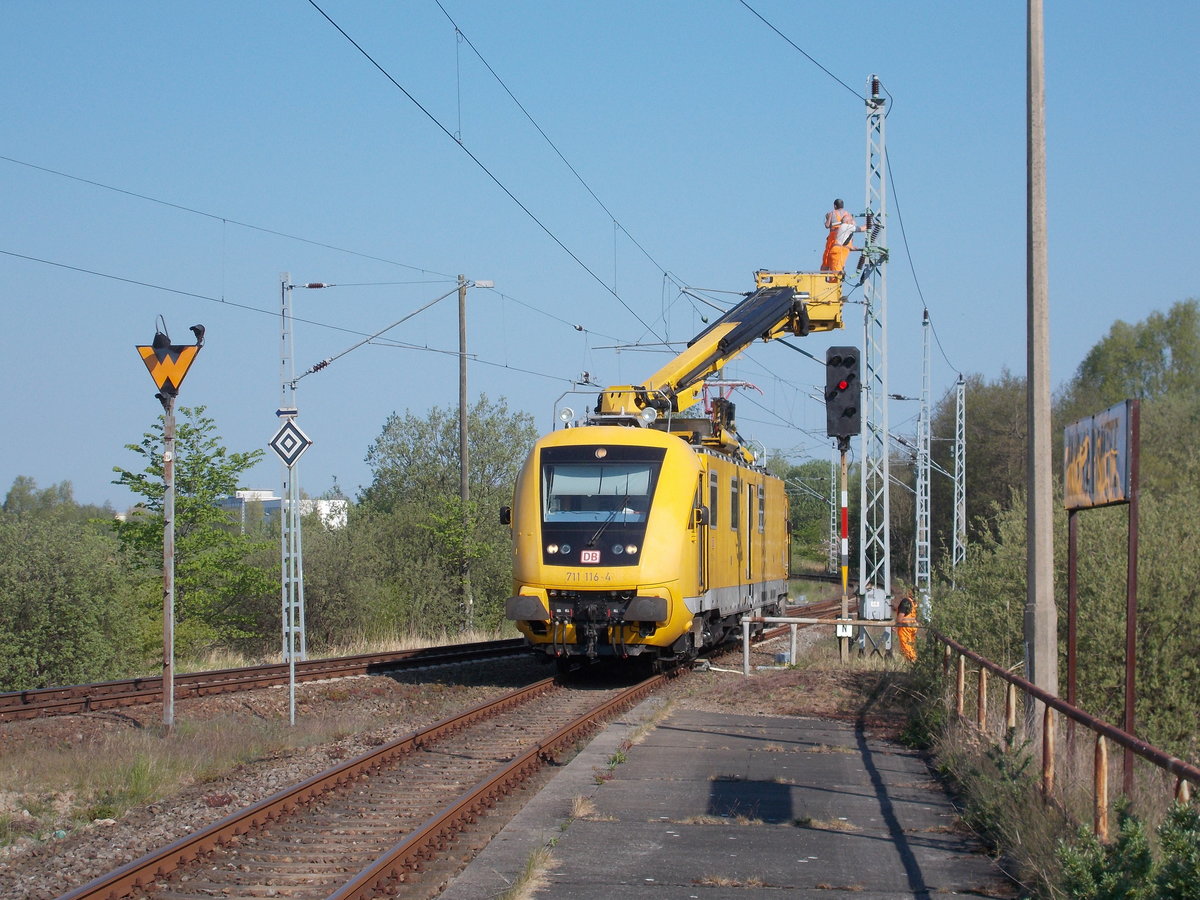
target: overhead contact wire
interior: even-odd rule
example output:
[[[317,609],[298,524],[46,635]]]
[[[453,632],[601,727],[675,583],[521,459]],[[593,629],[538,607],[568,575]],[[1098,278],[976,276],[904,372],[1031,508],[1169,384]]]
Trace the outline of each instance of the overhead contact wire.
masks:
[[[0,249],[0,254],[15,258],[128,284],[239,309],[278,318],[279,310],[265,309],[247,304],[148,282]],[[360,337],[375,338],[361,331],[316,320],[293,315],[292,321]],[[564,377],[492,362],[472,355],[473,360],[482,364],[494,366],[558,381],[570,381]],[[442,353],[457,356],[459,351],[440,350],[388,340],[374,343],[374,346],[391,347]],[[415,311],[420,312],[432,303]],[[414,313],[404,318],[411,318]]]
[[[866,101],[864,97],[846,83],[799,46],[759,13],[744,0],[738,0],[743,6],[792,47],[799,52],[831,78],[861,100]]]
[[[640,324],[657,337],[658,335],[616,291],[606,283],[569,248],[527,207],[486,166],[431,113],[355,40],[313,0],[307,1],[319,13],[386,78],[412,102],[415,106],[465,153],[528,217],[590,276],[619,302]]]
[[[594,191],[524,106],[473,43],[468,36],[464,33],[439,0],[435,0],[438,6],[455,29],[456,33],[470,48],[516,105],[568,169],[611,220],[616,228],[626,235],[630,240],[659,271],[666,275],[666,270],[621,223]]]

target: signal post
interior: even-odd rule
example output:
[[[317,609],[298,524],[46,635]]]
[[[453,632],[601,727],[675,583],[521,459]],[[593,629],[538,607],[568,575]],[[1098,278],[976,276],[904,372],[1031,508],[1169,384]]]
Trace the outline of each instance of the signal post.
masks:
[[[827,435],[837,438],[840,457],[840,492],[841,518],[840,541],[840,566],[842,586],[841,622],[835,626],[841,662],[848,663],[851,632],[849,609],[848,578],[849,559],[848,546],[848,469],[847,454],[851,437],[861,433],[859,355],[857,347],[829,347],[826,354],[826,385],[825,394],[827,418]]]
[[[175,498],[174,467],[175,422],[174,402],[182,382],[204,341],[205,329],[203,325],[190,326],[197,342],[193,345],[175,345],[171,343],[161,316],[151,345],[136,345],[137,350],[160,392],[155,395],[164,410],[164,448],[162,456],[164,484],[163,601],[163,631],[164,635],[162,680],[163,727],[170,734],[174,724],[174,579],[175,544],[174,539]]]

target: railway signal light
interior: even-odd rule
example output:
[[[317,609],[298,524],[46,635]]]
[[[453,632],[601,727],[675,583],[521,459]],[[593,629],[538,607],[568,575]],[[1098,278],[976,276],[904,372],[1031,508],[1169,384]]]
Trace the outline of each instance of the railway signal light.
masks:
[[[859,374],[859,353],[857,347],[829,347],[826,354],[826,386],[825,395],[827,418],[827,434],[831,437],[847,438],[861,433],[860,399],[861,395],[861,382]]]

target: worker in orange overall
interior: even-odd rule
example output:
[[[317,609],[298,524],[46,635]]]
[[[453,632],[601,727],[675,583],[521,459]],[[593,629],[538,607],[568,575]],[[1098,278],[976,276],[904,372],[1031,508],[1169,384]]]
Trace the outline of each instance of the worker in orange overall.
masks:
[[[916,662],[917,657],[916,646],[916,623],[915,604],[910,592],[901,599],[897,609],[897,633],[900,650],[903,656],[911,662]]]
[[[821,265],[822,270],[844,272],[847,256],[853,249],[852,238],[855,231],[865,231],[865,226],[858,226],[853,214],[845,210],[842,199],[835,199],[832,210],[826,214],[825,219],[828,234]]]

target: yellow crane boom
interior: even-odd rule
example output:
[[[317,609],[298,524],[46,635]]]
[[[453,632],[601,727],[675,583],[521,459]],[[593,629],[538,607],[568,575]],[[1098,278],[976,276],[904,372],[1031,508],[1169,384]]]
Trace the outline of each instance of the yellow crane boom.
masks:
[[[641,414],[650,408],[663,415],[683,412],[700,400],[704,381],[757,340],[769,341],[790,335],[805,336],[810,333],[842,328],[842,276],[838,273],[769,272],[762,270],[756,272],[756,290],[690,341],[687,348],[639,385],[613,386],[601,392],[596,410],[597,418],[641,417],[643,422],[655,418]],[[721,438],[722,422],[713,422],[714,443],[728,447],[731,441]],[[672,432],[695,432],[695,420],[688,419],[671,428]]]

